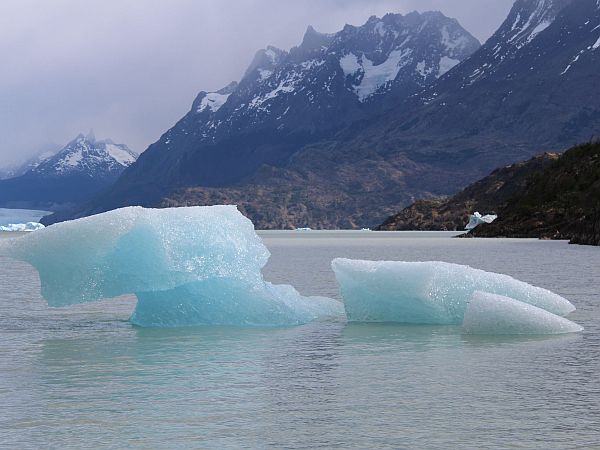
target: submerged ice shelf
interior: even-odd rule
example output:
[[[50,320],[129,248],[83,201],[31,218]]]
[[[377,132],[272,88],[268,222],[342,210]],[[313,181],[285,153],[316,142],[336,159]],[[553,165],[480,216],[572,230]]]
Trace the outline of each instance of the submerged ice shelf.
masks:
[[[365,261],[342,259],[335,259],[332,264],[342,295],[348,320],[355,322],[393,322],[419,324],[462,324],[467,306],[474,292],[481,291],[504,296],[538,307],[557,315],[564,316],[575,310],[574,306],[566,299],[550,291],[520,281],[506,275],[487,272],[462,265],[440,262]]]
[[[565,318],[551,313],[541,308],[507,297],[484,292],[476,291],[467,306],[463,323],[463,329],[466,334],[509,335],[526,335],[557,334],[579,332],[583,330],[581,326]]]
[[[52,226],[26,236],[0,242],[0,254],[28,262],[36,268],[40,275],[42,294],[50,306],[61,306],[98,300],[133,293],[139,299],[130,321],[141,326],[171,326],[207,324],[253,326],[280,326],[300,324],[328,316],[344,317],[342,302],[327,298],[301,296],[292,286],[276,286],[264,281],[261,271],[270,255],[250,221],[237,211],[235,205],[165,209],[125,208]]]

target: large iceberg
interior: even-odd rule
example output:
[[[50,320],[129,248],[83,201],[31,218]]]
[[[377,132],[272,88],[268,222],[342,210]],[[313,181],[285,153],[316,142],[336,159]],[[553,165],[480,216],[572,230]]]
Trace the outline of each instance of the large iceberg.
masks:
[[[261,270],[271,255],[253,229],[253,224],[232,206],[211,206],[165,209],[125,208],[52,226],[26,236],[0,242],[0,254],[28,262],[36,268],[40,275],[42,294],[50,306],[63,306],[134,293],[139,300],[130,321],[141,326],[171,326],[205,324],[263,326],[280,326],[300,324],[324,317],[345,315],[340,301],[319,297],[302,297],[292,286],[276,286],[264,281]]]
[[[462,265],[440,262],[365,261],[342,259],[336,259],[331,263],[342,295],[348,320],[356,322],[391,322],[421,324],[459,324],[463,322],[466,307],[475,290],[506,296],[535,306],[564,317],[575,309],[569,301],[558,295],[545,289],[533,286],[506,275],[487,272]]]
[[[476,291],[467,306],[463,323],[463,331],[468,334],[520,335],[525,334],[536,335],[580,332],[584,328],[569,320],[532,305],[503,296]]]

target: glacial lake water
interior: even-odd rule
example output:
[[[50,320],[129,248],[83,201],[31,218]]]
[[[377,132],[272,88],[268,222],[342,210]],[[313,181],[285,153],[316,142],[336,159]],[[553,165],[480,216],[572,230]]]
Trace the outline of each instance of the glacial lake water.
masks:
[[[0,226],[4,226],[17,223],[38,222],[42,217],[47,215],[52,213],[48,211],[33,210],[25,209],[12,209],[0,208]]]
[[[26,449],[49,448],[217,448],[352,448],[529,449],[600,448],[600,248],[575,246],[553,241],[453,239],[445,233],[260,232],[272,255],[264,273],[269,281],[292,284],[303,293],[340,298],[329,263],[335,257],[401,260],[442,260],[507,274],[552,290],[570,299],[578,309],[569,317],[586,328],[581,334],[543,337],[478,337],[462,335],[458,327],[440,326],[364,325],[329,322],[279,329],[195,328],[171,329],[140,329],[126,322],[135,302],[131,297],[62,309],[49,309],[40,297],[38,273],[28,265],[0,258],[0,447]],[[9,233],[0,234],[0,239],[14,238]]]

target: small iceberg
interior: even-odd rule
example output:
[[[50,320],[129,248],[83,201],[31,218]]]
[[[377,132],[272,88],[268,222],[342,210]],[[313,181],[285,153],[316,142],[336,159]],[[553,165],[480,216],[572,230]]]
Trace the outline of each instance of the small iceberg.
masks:
[[[235,206],[209,206],[201,207],[158,209],[128,207],[89,217],[53,225],[34,233],[14,239],[0,241],[0,255],[28,262],[39,271],[42,294],[50,306],[57,307],[109,298],[131,293],[135,294],[139,300],[130,321],[137,325],[151,327],[194,325],[277,326],[297,325],[328,317],[344,318],[343,303],[329,298],[301,296],[292,286],[272,285],[264,280],[261,271],[271,255],[255,231],[252,222],[239,213]]]
[[[43,224],[36,222],[26,222],[28,223],[23,223],[9,224],[5,226],[0,226],[0,231],[13,232],[29,232],[39,230],[45,228]]]
[[[463,331],[467,334],[494,335],[536,335],[571,333],[583,331],[583,327],[569,320],[532,305],[507,297],[484,292],[476,291],[467,306],[463,323]]]
[[[465,230],[469,230],[469,231],[474,229],[478,226],[485,223],[489,224],[495,221],[499,217],[496,215],[488,215],[482,216],[479,212],[475,212],[470,218],[469,223],[465,226]]]
[[[440,262],[365,261],[344,259],[334,259],[332,265],[343,299],[348,320],[354,322],[393,322],[411,324],[462,324],[467,306],[475,291],[483,291],[508,297],[543,309],[559,316],[566,316],[576,308],[566,299],[548,290],[525,283],[506,275],[488,272],[462,265]]]

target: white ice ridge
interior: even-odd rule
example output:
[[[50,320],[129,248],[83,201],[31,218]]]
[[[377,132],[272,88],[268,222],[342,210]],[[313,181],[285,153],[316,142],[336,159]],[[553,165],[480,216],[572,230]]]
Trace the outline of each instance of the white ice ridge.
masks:
[[[511,298],[484,292],[475,291],[466,309],[463,325],[463,331],[468,334],[521,335],[525,334],[534,335],[571,333],[583,331],[583,327],[567,319],[551,313],[545,310]]]
[[[30,235],[0,242],[0,254],[31,263],[39,272],[43,296],[50,306],[63,306],[133,293],[138,297],[138,303],[130,320],[141,326],[171,326],[209,324],[247,326],[280,326],[300,324],[324,317],[344,315],[342,303],[329,298],[301,296],[292,286],[274,286],[264,280],[261,271],[270,256],[250,221],[237,211],[235,205],[165,209],[125,208],[85,218],[53,225]]]
[[[574,306],[566,299],[548,290],[530,285],[506,275],[487,272],[462,265],[440,262],[365,261],[342,259],[336,259],[331,263],[343,298],[348,320],[352,322],[390,322],[420,324],[462,324],[468,301],[476,290],[510,297],[519,301],[539,307],[557,315],[564,316],[575,310]]]
[[[488,215],[482,216],[479,212],[475,212],[470,218],[469,223],[465,226],[465,230],[471,230],[484,223],[488,224],[493,222],[497,219],[498,215]]]

